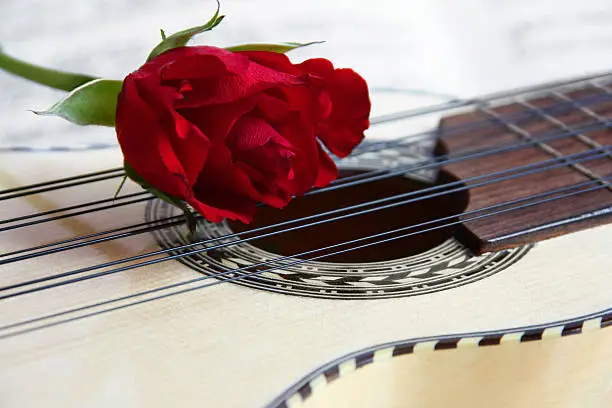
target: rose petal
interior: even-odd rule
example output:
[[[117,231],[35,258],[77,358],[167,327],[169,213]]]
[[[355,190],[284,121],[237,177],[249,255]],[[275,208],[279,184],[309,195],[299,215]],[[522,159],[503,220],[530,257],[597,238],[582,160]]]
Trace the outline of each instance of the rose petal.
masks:
[[[315,74],[323,78],[324,78],[333,73],[334,67],[332,63],[328,60],[321,58],[314,58],[306,60],[302,63],[296,65],[296,69],[303,74]]]
[[[228,139],[229,146],[233,152],[243,152],[261,147],[270,142],[273,142],[280,147],[287,149],[292,149],[291,144],[285,139],[265,120],[261,116],[250,114],[242,117],[236,122]]]
[[[247,198],[224,192],[216,192],[214,195],[196,194],[197,198],[193,198],[188,202],[196,211],[204,216],[208,220],[212,222],[220,222],[227,218],[233,220],[239,220],[245,223],[252,222],[256,209],[255,202]]]
[[[304,82],[295,76],[276,71],[253,62],[250,62],[246,71],[239,75],[228,74],[211,78],[191,80],[193,90],[186,94],[186,99],[177,102],[175,106],[178,108],[188,108],[232,102],[271,88],[282,86],[297,85]]]
[[[167,81],[204,78],[223,75],[229,73],[239,75],[243,75],[248,69],[249,61],[246,57],[220,48],[203,46],[197,47],[186,47],[190,53],[167,63],[162,69],[160,73],[162,82]]]
[[[156,115],[140,96],[133,81],[128,78],[124,81],[123,90],[119,96],[116,120],[116,132],[125,160],[133,167],[135,171],[154,187],[171,195],[181,198],[188,194],[190,189],[185,182],[186,176],[181,167],[176,165],[177,161],[172,149],[168,149],[168,137],[164,130],[157,124]],[[173,156],[164,160],[160,151],[160,145],[166,155]]]
[[[286,54],[273,52],[261,51],[241,51],[236,54],[239,54],[248,57],[250,60],[268,68],[278,71],[291,74],[299,73]]]
[[[337,167],[335,163],[323,149],[319,143],[317,143],[319,161],[317,178],[314,185],[317,187],[324,187],[330,184],[333,180],[337,179],[338,175],[338,171]]]
[[[240,165],[249,175],[255,186],[262,195],[262,201],[276,207],[286,205],[286,197],[289,193],[284,189],[277,186],[293,174],[292,169],[293,146],[286,140],[267,122],[260,116],[251,114],[243,117],[237,122],[228,138],[228,144],[235,162]],[[279,193],[282,198],[279,202],[278,200]]]
[[[332,105],[332,110],[328,119],[319,124],[317,128],[317,135],[332,152],[341,158],[347,156],[364,138],[364,130],[369,127],[369,115],[371,106],[366,81],[350,69],[338,69],[326,78]]]
[[[321,187],[329,184],[339,174],[335,164],[319,143],[317,137],[336,155],[345,156],[360,142],[369,123],[370,102],[365,81],[351,70],[335,70],[330,61],[314,58],[294,66],[284,54],[265,52],[246,52],[234,53],[215,47],[183,47],[161,54],[127,77],[119,101],[117,115],[117,134],[126,160],[137,172],[158,189],[176,197],[183,198],[208,219],[217,222],[225,218],[238,219],[248,223],[253,217],[258,201],[277,207],[284,207],[294,195],[302,195],[314,185]]]
[[[328,92],[323,89],[315,89],[305,86],[296,86],[292,87],[285,87],[281,89],[285,94],[291,110],[298,112],[307,120],[312,123],[326,120],[329,116],[331,112],[332,106]]]
[[[257,110],[265,117],[270,121],[276,121],[281,119],[289,113],[290,106],[284,94],[278,89],[278,93],[272,92],[274,89],[269,92],[264,92],[258,95],[257,96]]]
[[[155,113],[155,121],[164,132],[169,143],[164,145],[165,150],[162,157],[168,167],[171,162],[174,169],[181,169],[180,173],[185,175],[190,186],[194,184],[205,163],[210,143],[207,137],[193,124],[173,109],[172,104],[176,97],[176,90],[170,87],[159,86],[152,89],[148,83],[136,82],[138,94],[151,108]]]
[[[214,222],[220,221],[225,217],[232,219],[239,219],[244,222],[250,222],[255,211],[255,203],[261,200],[262,196],[254,187],[246,173],[232,162],[231,151],[222,143],[215,143],[211,147],[208,159],[198,180],[194,186],[194,197],[187,200],[191,205],[208,219]]]
[[[237,120],[254,109],[257,103],[257,97],[252,97],[228,103],[197,108],[183,109],[179,110],[180,113],[199,128],[210,140],[220,141],[225,139]]]
[[[297,113],[291,113],[284,120],[274,125],[279,134],[290,143],[295,153],[291,160],[293,171],[293,178],[285,181],[281,184],[285,190],[292,191],[294,195],[302,195],[310,189],[314,184],[317,178],[319,160],[318,155],[317,145],[312,126],[307,122]]]
[[[208,159],[193,190],[208,194],[214,191],[231,191],[239,195],[247,197],[255,201],[259,201],[261,197],[260,193],[253,187],[251,181],[241,169],[233,163],[232,155],[228,147],[221,143],[216,143],[211,146]]]

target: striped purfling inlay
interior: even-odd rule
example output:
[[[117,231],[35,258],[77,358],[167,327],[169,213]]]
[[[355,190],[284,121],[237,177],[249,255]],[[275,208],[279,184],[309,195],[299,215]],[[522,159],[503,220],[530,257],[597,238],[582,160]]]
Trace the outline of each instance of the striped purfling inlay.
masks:
[[[310,380],[301,385],[297,391],[278,404],[269,406],[271,408],[294,408],[299,406],[314,393],[324,388],[330,383],[339,378],[349,374],[364,366],[396,357],[416,353],[472,347],[484,347],[510,343],[523,343],[553,338],[558,338],[590,331],[597,330],[612,326],[612,311],[599,317],[567,323],[563,325],[530,329],[519,331],[511,331],[504,333],[481,334],[470,336],[441,338],[419,341],[407,342],[374,350],[369,350],[326,368],[323,372],[318,374]]]

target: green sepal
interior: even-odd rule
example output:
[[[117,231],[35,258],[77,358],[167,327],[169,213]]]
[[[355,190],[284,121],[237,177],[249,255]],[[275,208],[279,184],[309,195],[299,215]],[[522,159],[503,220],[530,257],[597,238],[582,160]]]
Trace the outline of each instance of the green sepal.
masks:
[[[217,9],[214,15],[206,24],[186,29],[173,34],[166,38],[165,38],[152,50],[147,59],[148,61],[165,52],[174,48],[185,46],[189,40],[196,35],[211,30],[221,23],[221,22],[225,16],[219,15],[220,7],[219,1],[217,0]]]
[[[184,200],[178,198],[159,190],[154,187],[135,171],[129,163],[124,162],[125,175],[133,181],[140,185],[144,189],[156,197],[171,205],[176,207],[183,211],[189,230],[192,239],[196,230],[197,220],[193,213],[186,204]]]
[[[313,41],[315,42],[303,43],[288,42],[282,43],[276,43],[246,44],[228,47],[225,48],[226,50],[234,52],[247,51],[266,51],[280,53],[285,53],[295,49],[304,47],[316,44],[320,44],[325,41]]]
[[[138,184],[144,189],[158,198],[174,206],[180,207],[185,205],[180,199],[163,192],[156,189],[134,170],[132,166],[128,163],[124,162],[125,175],[130,179]]]
[[[124,175],[122,178],[120,183],[118,187],[115,192],[114,197],[113,195],[113,200],[117,199],[128,177],[127,175]]]
[[[117,99],[122,87],[122,81],[105,79],[96,79],[73,90],[67,95],[49,109],[45,111],[33,111],[39,115],[52,115],[59,116],[73,123],[80,125],[91,125],[114,126],[117,106]]]
[[[37,83],[54,88],[66,91],[70,91],[80,86],[96,79],[95,77],[76,73],[66,72],[39,66],[25,62],[10,56],[4,53],[0,46],[0,68],[10,73]]]

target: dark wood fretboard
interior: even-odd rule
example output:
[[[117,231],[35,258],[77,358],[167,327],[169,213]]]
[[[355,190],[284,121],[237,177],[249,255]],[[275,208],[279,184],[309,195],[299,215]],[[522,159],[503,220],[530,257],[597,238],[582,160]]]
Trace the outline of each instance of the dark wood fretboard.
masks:
[[[590,82],[573,89],[561,88],[543,94],[514,99],[502,105],[490,106],[483,104],[472,111],[444,118],[439,125],[440,140],[438,150],[444,160],[449,160],[443,168],[471,186],[469,204],[462,219],[464,223],[457,233],[459,239],[478,253],[494,251],[534,242],[612,221],[612,105],[612,84]],[[476,219],[480,215],[518,206],[524,207]],[[517,177],[499,182],[513,174]],[[492,175],[488,179],[481,175]]]

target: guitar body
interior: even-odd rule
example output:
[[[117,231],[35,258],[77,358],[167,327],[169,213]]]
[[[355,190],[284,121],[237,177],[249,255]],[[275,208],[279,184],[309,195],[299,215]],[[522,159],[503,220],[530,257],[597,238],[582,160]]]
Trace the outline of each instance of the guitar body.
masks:
[[[178,245],[186,239],[179,226],[168,233],[150,232],[2,265],[1,282],[9,295],[1,300],[0,403],[3,407],[298,407],[445,407],[608,407],[612,402],[612,345],[611,312],[612,225],[602,225],[534,243],[476,256],[450,235],[428,250],[395,259],[364,263],[338,263],[332,267],[323,260],[251,276],[231,282],[204,277],[212,271],[231,271],[272,254],[247,243],[236,253],[200,249],[199,254],[81,280],[108,268],[61,276],[68,272]],[[2,253],[20,250],[29,246],[84,236],[138,222],[156,223],[168,210],[161,202],[147,201],[2,231]],[[28,153],[20,152],[1,153],[0,184],[3,190],[121,166],[118,150],[80,151],[77,160],[65,152]],[[5,200],[0,211],[6,220],[112,197],[119,181],[118,177]],[[200,233],[210,238],[224,228],[206,224]],[[128,185],[121,195],[140,191]]]

